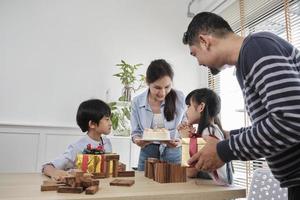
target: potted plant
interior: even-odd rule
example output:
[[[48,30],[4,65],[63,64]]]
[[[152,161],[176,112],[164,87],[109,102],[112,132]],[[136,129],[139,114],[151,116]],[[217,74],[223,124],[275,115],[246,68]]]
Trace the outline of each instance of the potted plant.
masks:
[[[135,73],[135,72],[138,68],[139,67],[143,65],[141,64],[137,64],[131,65],[127,63],[123,60],[121,60],[121,63],[115,65],[118,66],[120,68],[121,72],[118,73],[113,75],[114,76],[119,77],[121,82],[123,85],[122,95],[119,99],[119,101],[131,101],[131,93],[134,92],[135,92],[141,88],[144,87],[145,80],[145,76],[141,74],[138,76],[141,78],[137,79]]]
[[[121,60],[121,63],[115,65],[120,68],[120,72],[113,75],[113,76],[118,77],[123,85],[122,94],[116,102],[110,102],[109,105],[111,109],[112,113],[111,117],[112,125],[113,130],[115,130],[114,135],[126,136],[130,136],[130,124],[131,98],[131,94],[144,87],[145,87],[145,76],[141,74],[138,75],[138,79],[135,73],[136,71],[143,64],[136,64],[132,65],[127,63],[123,60]]]

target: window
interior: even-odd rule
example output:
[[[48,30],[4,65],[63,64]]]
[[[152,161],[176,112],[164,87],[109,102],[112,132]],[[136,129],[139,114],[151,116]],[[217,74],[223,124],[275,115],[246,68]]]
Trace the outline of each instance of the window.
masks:
[[[298,37],[300,33],[300,0],[285,1],[279,0],[240,0],[233,3],[219,14],[227,20],[236,33],[248,35],[250,33],[262,31],[270,31],[289,41],[299,49],[300,47],[300,38]],[[241,91],[235,76],[235,67],[224,70],[217,81],[217,87],[214,81],[214,88],[220,88],[220,94],[222,102],[221,121],[225,130],[231,130],[250,125],[250,122],[247,115],[244,110],[244,102]],[[234,175],[235,184],[248,188],[249,188],[253,172],[256,168],[267,167],[266,163],[264,159],[257,159],[259,160],[245,162],[243,161],[234,161],[235,174]],[[212,82],[211,77],[208,82]],[[243,23],[241,26],[241,20]]]

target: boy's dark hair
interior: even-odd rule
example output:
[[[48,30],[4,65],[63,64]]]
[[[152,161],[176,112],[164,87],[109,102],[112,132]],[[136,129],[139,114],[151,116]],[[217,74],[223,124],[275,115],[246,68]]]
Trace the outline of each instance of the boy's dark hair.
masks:
[[[102,100],[96,99],[92,99],[85,101],[80,104],[77,113],[76,120],[78,125],[82,131],[83,132],[85,132],[89,130],[89,121],[91,121],[98,124],[99,122],[104,116],[109,117],[110,117],[111,113],[110,107],[104,102]]]
[[[226,21],[221,17],[220,16],[210,12],[201,12],[194,16],[188,27],[187,31],[184,34],[183,38],[183,42],[184,44],[188,44],[190,46],[194,44],[197,40],[197,35],[198,37],[199,33],[206,34],[211,34],[217,37],[223,37],[229,33],[233,33],[233,31],[227,21]]]
[[[220,114],[221,106],[221,100],[219,96],[212,90],[207,88],[200,88],[202,89],[198,89],[194,90],[188,94],[185,100],[186,105],[188,105],[192,106],[191,101],[195,103],[196,105],[200,105],[201,103],[205,103],[205,107],[200,119],[198,125],[197,133],[201,135],[204,129],[210,126],[210,122],[209,121],[210,118],[214,118],[214,123],[218,125],[222,132],[224,133],[220,121],[218,117],[219,112]]]
[[[146,72],[146,81],[148,84],[152,83],[165,76],[169,76],[172,81],[173,79],[174,73],[170,64],[163,59],[158,59],[151,62]],[[176,93],[172,88],[171,91],[166,95],[165,100],[164,114],[166,118],[167,121],[170,121],[174,119],[176,110],[176,103],[177,95]]]

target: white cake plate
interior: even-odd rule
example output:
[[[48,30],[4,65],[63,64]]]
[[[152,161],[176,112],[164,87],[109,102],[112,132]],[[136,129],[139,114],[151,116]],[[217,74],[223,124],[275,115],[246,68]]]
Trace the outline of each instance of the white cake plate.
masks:
[[[163,139],[141,139],[143,138],[139,139],[138,138],[134,140],[145,141],[152,141],[150,142],[155,141],[159,141],[157,142],[164,141],[173,141],[169,139],[161,140]]]

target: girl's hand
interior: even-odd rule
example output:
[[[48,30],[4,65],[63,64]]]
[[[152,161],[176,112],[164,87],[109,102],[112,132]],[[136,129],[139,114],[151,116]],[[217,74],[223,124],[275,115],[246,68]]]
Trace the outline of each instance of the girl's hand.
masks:
[[[184,122],[180,124],[177,128],[177,129],[179,132],[182,138],[188,138],[190,134],[191,133],[195,133],[196,131],[196,130],[193,126],[188,124],[187,122]]]

